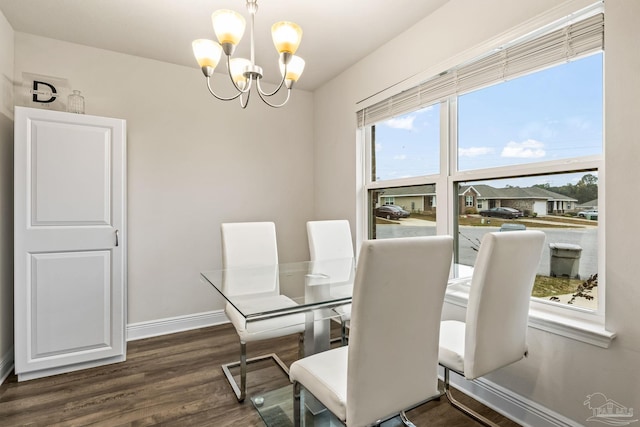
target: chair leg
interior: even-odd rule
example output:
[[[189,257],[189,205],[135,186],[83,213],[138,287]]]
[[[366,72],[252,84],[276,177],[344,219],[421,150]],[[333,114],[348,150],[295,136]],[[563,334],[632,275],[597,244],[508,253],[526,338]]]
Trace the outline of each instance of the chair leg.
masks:
[[[450,369],[444,366],[444,394],[446,395],[452,406],[465,414],[470,417],[476,420],[482,424],[489,427],[499,427],[499,425],[491,421],[485,417],[463,404],[457,400],[452,396],[450,385]]]
[[[294,381],[293,386],[293,407],[294,423],[294,427],[301,427],[301,404],[300,393],[301,387],[300,382]]]
[[[341,342],[342,346],[344,346],[348,344],[347,326],[345,320],[342,320],[341,323]]]
[[[407,417],[405,411],[401,411],[403,412],[400,412],[400,417],[403,424],[408,427],[416,427],[415,424],[410,421]]]
[[[298,357],[298,359],[302,359],[305,355],[304,354],[304,332],[303,332],[299,334]]]
[[[289,370],[282,360],[274,353],[247,359],[246,354],[246,343],[241,342],[241,348],[240,361],[222,365],[222,369],[239,402],[245,401],[246,396],[247,386],[246,381],[247,369],[247,365],[256,362],[271,359],[280,367],[285,374],[289,375]],[[239,387],[230,371],[230,369],[240,366],[240,385]]]

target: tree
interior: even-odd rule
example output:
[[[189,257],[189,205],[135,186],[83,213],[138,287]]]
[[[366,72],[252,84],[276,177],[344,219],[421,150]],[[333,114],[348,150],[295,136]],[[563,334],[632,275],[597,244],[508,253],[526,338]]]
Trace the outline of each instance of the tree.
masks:
[[[534,187],[542,188],[551,191],[573,198],[577,199],[579,204],[591,201],[598,198],[598,193],[597,176],[590,174],[586,174],[575,184],[568,183],[562,186],[554,187],[551,186],[547,183],[534,185]]]

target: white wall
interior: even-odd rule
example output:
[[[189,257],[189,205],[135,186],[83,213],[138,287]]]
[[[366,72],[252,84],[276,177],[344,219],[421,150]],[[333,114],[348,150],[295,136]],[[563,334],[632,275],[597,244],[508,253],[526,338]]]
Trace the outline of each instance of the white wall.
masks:
[[[21,80],[23,72],[66,78],[72,88],[81,90],[85,97],[86,113],[126,119],[128,132],[128,323],[138,323],[221,309],[223,304],[213,289],[199,281],[199,272],[221,266],[220,222],[272,220],[276,223],[280,257],[284,262],[308,259],[305,222],[313,217],[313,194],[312,93],[295,91],[289,104],[278,110],[263,106],[256,97],[245,111],[236,103],[223,103],[212,98],[208,93],[203,75],[195,63],[193,68],[183,67],[16,32],[15,37],[15,80]]]
[[[634,265],[637,251],[636,240],[630,232],[637,223],[640,201],[628,197],[629,185],[639,181],[640,145],[637,141],[640,128],[640,52],[637,48],[640,38],[640,3],[636,0],[611,0],[606,3],[606,76],[605,80],[606,134],[606,218],[600,219],[606,229],[606,291],[607,328],[618,333],[610,348],[605,349],[530,328],[530,357],[492,375],[487,378],[582,425],[592,413],[583,403],[589,394],[599,392],[627,407],[640,409],[640,327],[637,314],[640,310],[640,282]],[[543,24],[589,5],[591,0],[524,0],[516,2],[509,0],[452,0],[432,15],[391,41],[315,92],[315,194],[318,217],[327,217],[338,214],[354,221],[358,217],[355,206],[358,182],[355,111],[363,106],[356,103],[370,96],[375,101],[388,96],[398,90],[476,56],[513,38],[516,32]],[[448,305],[444,311],[451,317],[463,317],[464,311]],[[398,82],[403,82],[394,89],[384,90]],[[332,200],[331,205],[323,204],[322,200]]]
[[[0,11],[0,383],[7,372],[13,360],[12,350],[13,346],[13,183],[13,90],[14,32]]]

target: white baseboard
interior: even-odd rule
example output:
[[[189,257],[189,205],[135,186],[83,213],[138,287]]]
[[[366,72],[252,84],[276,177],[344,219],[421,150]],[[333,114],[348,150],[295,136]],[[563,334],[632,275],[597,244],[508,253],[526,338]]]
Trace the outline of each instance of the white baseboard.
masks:
[[[535,402],[484,378],[469,381],[452,372],[450,380],[452,386],[506,417],[525,427],[581,427],[584,425],[574,421]],[[442,379],[444,374],[442,368],[438,367]]]
[[[0,386],[13,371],[14,367],[14,347],[12,346],[2,357],[0,360]]]
[[[22,373],[18,374],[18,380],[19,382],[52,376],[101,366],[109,364],[122,362],[126,360],[126,355],[120,355],[109,358],[90,361],[57,367]]]
[[[132,341],[140,339],[163,335],[227,323],[228,320],[223,310],[206,312],[187,315],[138,323],[128,324],[126,329],[127,335],[127,341]]]

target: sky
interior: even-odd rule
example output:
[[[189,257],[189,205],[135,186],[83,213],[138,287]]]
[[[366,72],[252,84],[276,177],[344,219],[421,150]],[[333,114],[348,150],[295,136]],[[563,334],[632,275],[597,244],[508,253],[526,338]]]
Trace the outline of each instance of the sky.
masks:
[[[458,166],[460,171],[554,160],[602,153],[603,116],[602,53],[590,56],[458,96]],[[394,179],[439,173],[440,106],[436,105],[376,124],[376,175],[378,180]],[[577,182],[585,173],[540,177],[533,179],[511,180],[510,185],[528,186],[537,183],[549,183],[552,187]]]

